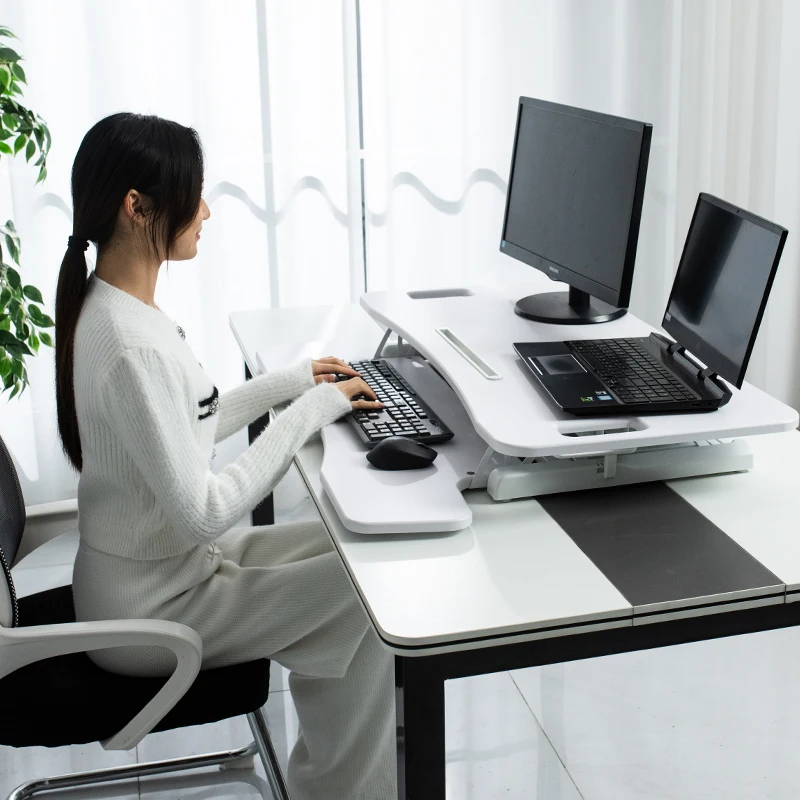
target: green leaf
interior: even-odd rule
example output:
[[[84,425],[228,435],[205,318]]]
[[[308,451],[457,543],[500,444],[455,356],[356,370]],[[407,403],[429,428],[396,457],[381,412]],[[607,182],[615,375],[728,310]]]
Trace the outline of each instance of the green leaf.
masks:
[[[37,183],[41,182],[45,180],[47,175],[47,171],[45,166],[42,166],[40,169],[39,175],[35,183]]]
[[[27,83],[26,77],[23,67],[15,62],[11,68],[16,78],[23,83]]]
[[[0,331],[6,331],[10,330],[10,316],[6,315],[0,318]]]
[[[5,222],[5,228],[14,235],[17,235],[18,239],[18,233],[13,222],[14,221],[10,219]]]
[[[37,143],[40,149],[43,149],[44,141],[44,135],[42,131],[41,126],[36,126],[33,130]]]
[[[20,134],[17,138],[14,143],[14,154],[16,155],[25,145],[27,141],[27,137],[23,134]]]
[[[15,130],[19,122],[18,117],[12,114],[8,113],[4,113],[2,116],[2,122],[7,128],[11,130]]]
[[[15,344],[8,343],[4,345],[10,355],[15,358],[22,358],[23,355],[32,355],[31,351],[28,347],[26,343],[16,340]]]
[[[20,60],[20,56],[12,48],[6,47],[0,47],[0,59],[11,62],[16,62]]]
[[[45,137],[47,149],[49,151],[51,144],[51,137],[49,129],[42,119],[41,126],[43,130]]]
[[[15,382],[14,387],[9,397],[9,400],[13,399],[16,394],[20,392],[20,384],[17,380],[17,382]]]
[[[22,341],[27,340],[31,334],[31,330],[29,326],[23,322],[23,324],[19,326],[16,332],[17,338]]]
[[[5,330],[0,330],[0,344],[5,347],[11,346],[15,346],[19,344],[19,340],[11,333]]]
[[[10,373],[12,362],[10,358],[7,357],[0,360],[0,377],[4,378]]]
[[[26,149],[26,162],[30,162],[31,157],[33,156],[36,150],[36,145],[33,139],[29,139]]]
[[[16,359],[12,359],[11,372],[15,377],[21,378],[23,373],[23,361]]]
[[[4,310],[10,299],[12,294],[10,290],[5,286],[0,293],[0,311]]]
[[[13,134],[5,129],[5,128],[0,127],[0,140],[5,140],[13,136]]]
[[[44,302],[40,291],[35,286],[31,285],[25,285],[23,288],[23,292],[24,296],[33,301],[38,303],[42,303]],[[29,311],[31,310],[29,307]],[[39,310],[37,307],[37,311]]]
[[[43,316],[43,313],[39,307],[32,303],[28,305],[28,314],[31,319],[38,325]]]
[[[16,270],[9,266],[6,271],[6,279],[9,285],[14,289],[18,289],[21,284],[21,280],[19,274]],[[6,242],[12,241],[9,236],[6,236]]]
[[[31,333],[30,338],[29,336],[28,342],[34,352],[38,353],[39,345],[40,344],[39,339],[35,333]]]
[[[55,326],[55,323],[51,317],[44,313],[41,317],[42,322],[37,322],[38,327],[42,327],[46,328]]]
[[[18,38],[10,29],[4,26],[0,26],[0,36],[4,36],[16,39]]]
[[[47,346],[53,346],[52,337],[46,332],[40,330],[39,336],[41,342]]]
[[[0,153],[4,153],[10,155],[14,154],[12,150],[4,141],[0,141]]]
[[[2,378],[3,381],[4,391],[8,389],[9,387],[13,385],[14,377],[9,370],[9,374]]]
[[[0,66],[0,92],[5,93],[8,91],[9,84],[11,83],[12,79],[11,70],[4,64]]]
[[[5,238],[6,245],[9,251],[9,254],[14,262],[19,265],[19,252],[18,237],[14,237],[6,233]],[[12,288],[18,288],[16,285]]]

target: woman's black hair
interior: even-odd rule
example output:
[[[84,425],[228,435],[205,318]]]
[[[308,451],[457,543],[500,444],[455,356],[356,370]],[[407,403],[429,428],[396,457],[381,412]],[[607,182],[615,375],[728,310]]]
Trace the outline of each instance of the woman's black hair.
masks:
[[[203,181],[203,152],[196,130],[162,118],[128,113],[118,113],[100,120],[85,135],[76,155],[72,170],[73,232],[60,268],[56,293],[55,324],[56,395],[58,428],[65,453],[78,472],[82,469],[82,456],[74,394],[74,336],[88,287],[87,265],[81,241],[95,242],[99,256],[114,234],[119,210],[128,192],[133,189],[145,196],[150,238],[154,251],[167,259],[176,239],[193,222],[200,204]]]

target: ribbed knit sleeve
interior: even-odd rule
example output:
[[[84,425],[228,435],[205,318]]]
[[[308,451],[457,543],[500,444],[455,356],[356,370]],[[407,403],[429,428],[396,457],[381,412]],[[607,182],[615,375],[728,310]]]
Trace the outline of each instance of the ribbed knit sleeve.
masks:
[[[305,359],[293,367],[256,377],[221,395],[219,399],[218,426],[215,437],[216,443],[223,440],[257,419],[273,407],[295,398],[314,386],[311,359]]]
[[[350,402],[331,384],[321,384],[303,394],[270,425],[243,454],[214,475],[202,453],[192,427],[193,408],[188,405],[184,377],[177,361],[154,348],[125,349],[106,374],[102,386],[102,404],[109,424],[129,457],[176,530],[194,543],[216,539],[259,503],[282,476],[296,452],[311,434],[350,411]]]

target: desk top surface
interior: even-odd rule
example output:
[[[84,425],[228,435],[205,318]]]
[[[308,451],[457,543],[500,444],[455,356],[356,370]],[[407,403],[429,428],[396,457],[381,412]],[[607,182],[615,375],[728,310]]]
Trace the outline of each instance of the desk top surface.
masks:
[[[800,600],[800,538],[795,527],[800,509],[796,461],[800,456],[800,435],[795,431],[750,438],[756,467],[748,473],[672,481],[656,498],[656,503],[682,504],[681,538],[657,523],[661,509],[644,504],[636,486],[620,494],[586,493],[574,503],[594,503],[608,523],[619,516],[619,535],[655,542],[652,598],[631,592],[629,577],[637,566],[619,559],[598,558],[591,539],[549,504],[532,499],[495,504],[483,490],[467,493],[474,520],[470,527],[451,533],[366,536],[346,531],[320,483],[321,440],[315,436],[299,453],[295,460],[376,629],[391,648],[406,655],[478,647],[483,643],[532,639],[594,629],[651,623],[680,616],[720,613],[730,609]],[[317,355],[335,355],[350,359],[371,356],[382,334],[377,325],[355,306],[240,312],[231,316],[231,326],[252,373],[259,372],[256,351],[284,362],[308,353],[308,343]],[[704,543],[702,551],[692,549],[693,536]],[[597,507],[597,497],[609,500]]]

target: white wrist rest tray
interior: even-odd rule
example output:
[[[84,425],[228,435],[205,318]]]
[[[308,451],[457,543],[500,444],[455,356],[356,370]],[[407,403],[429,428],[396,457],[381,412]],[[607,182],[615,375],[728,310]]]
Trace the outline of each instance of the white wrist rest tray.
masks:
[[[367,450],[351,427],[344,420],[324,427],[321,432],[324,450],[320,474],[322,484],[343,523],[349,530],[360,533],[438,532],[459,530],[471,525],[472,513],[461,492],[471,484],[473,474],[487,450],[487,445],[477,434],[462,405],[449,387],[429,368],[413,370],[413,363],[422,359],[389,359],[397,370],[427,401],[454,434],[453,440],[431,445],[439,454],[433,464],[423,469],[391,471],[376,469],[366,459]]]
[[[375,291],[362,296],[361,305],[374,319],[410,343],[441,372],[463,404],[479,436],[493,449],[502,454],[529,457],[621,451],[629,448],[787,431],[798,426],[798,412],[746,382],[721,409],[710,413],[661,415],[574,417],[557,408],[521,362],[511,346],[516,342],[554,341],[595,338],[647,337],[655,329],[628,313],[615,321],[594,325],[550,325],[524,319],[514,313],[514,302],[527,294],[554,289],[553,283],[537,273],[525,285],[472,287],[434,292]]]
[[[353,532],[370,534],[437,532],[461,530],[472,523],[472,513],[458,487],[460,474],[451,463],[453,451],[460,442],[445,443],[433,446],[440,453],[432,465],[421,470],[401,471],[377,470],[365,458],[367,451],[347,423],[337,422],[322,429],[324,453],[320,476],[322,484],[345,527]],[[454,459],[457,465],[460,459],[457,454]],[[473,466],[481,459],[479,454]]]

